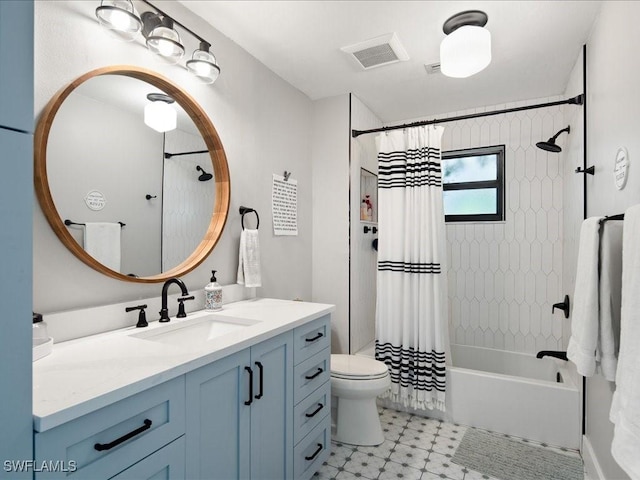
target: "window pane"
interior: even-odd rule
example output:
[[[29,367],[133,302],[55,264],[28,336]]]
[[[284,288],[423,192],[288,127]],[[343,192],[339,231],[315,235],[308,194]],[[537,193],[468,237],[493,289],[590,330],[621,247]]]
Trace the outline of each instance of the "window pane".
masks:
[[[497,179],[497,155],[492,154],[488,155],[452,158],[442,160],[443,174],[443,184],[491,180]]]
[[[497,214],[497,188],[488,188],[486,189],[458,190],[449,190],[443,192],[444,209],[445,215],[466,215],[489,214]]]

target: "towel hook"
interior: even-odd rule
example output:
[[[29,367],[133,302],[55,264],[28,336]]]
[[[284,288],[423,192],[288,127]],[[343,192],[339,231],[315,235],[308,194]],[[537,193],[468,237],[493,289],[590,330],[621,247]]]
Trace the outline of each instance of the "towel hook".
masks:
[[[244,215],[248,213],[255,213],[257,220],[256,230],[257,229],[259,229],[259,217],[257,211],[253,209],[248,207],[240,206],[239,211],[242,217],[241,218],[241,223],[243,231],[245,229],[244,224]]]

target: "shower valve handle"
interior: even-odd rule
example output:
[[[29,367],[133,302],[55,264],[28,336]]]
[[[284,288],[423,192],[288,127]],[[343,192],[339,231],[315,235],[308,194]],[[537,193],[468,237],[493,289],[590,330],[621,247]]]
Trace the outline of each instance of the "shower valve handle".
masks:
[[[570,303],[569,296],[565,294],[564,301],[562,302],[553,304],[552,308],[552,312],[553,314],[556,308],[557,308],[564,311],[564,316],[565,318],[569,318],[570,308]]]

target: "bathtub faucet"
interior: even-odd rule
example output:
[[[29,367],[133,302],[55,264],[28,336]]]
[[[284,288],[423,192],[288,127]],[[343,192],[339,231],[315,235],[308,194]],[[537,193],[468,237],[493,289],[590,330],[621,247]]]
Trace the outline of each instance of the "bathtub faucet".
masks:
[[[536,356],[536,358],[540,359],[546,356],[548,356],[560,359],[566,361],[568,361],[567,355],[567,351],[551,351],[545,350],[543,351],[539,351]]]

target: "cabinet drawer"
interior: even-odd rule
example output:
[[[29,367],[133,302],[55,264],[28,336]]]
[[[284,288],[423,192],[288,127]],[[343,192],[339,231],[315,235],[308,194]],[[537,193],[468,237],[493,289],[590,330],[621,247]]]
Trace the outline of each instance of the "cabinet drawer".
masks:
[[[176,440],[157,451],[115,476],[110,480],[157,480],[180,479],[185,478],[185,446],[184,435]]]
[[[69,476],[79,478],[110,478],[185,433],[185,385],[184,376],[172,380],[112,404],[55,428],[35,435],[35,456],[38,461],[61,461],[66,465],[73,461],[77,470],[68,476],[62,472],[38,472],[35,479],[65,478]]]
[[[294,478],[297,480],[309,479],[319,469],[323,462],[327,459],[330,452],[331,445],[330,440],[330,425],[329,416],[326,416],[324,421],[315,427],[294,449]]]
[[[299,364],[294,367],[294,404],[298,404],[303,399],[313,392],[326,382],[330,381],[330,351],[328,348]]]
[[[299,327],[294,330],[294,364],[298,364],[308,358],[329,347],[330,343],[331,328],[330,321],[330,315],[326,315]]]
[[[330,413],[331,407],[331,389],[330,380],[298,404],[294,409],[294,444],[296,444],[301,440]]]

